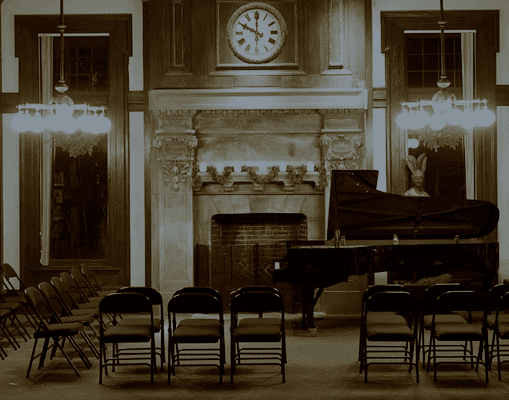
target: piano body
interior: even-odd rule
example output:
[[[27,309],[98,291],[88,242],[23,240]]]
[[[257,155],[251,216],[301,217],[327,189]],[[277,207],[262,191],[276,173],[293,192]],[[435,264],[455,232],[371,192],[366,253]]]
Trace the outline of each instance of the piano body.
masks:
[[[474,270],[483,276],[487,287],[491,287],[498,273],[498,242],[481,239],[496,228],[499,217],[499,209],[490,202],[477,200],[465,200],[446,197],[407,197],[383,192],[376,190],[378,171],[364,170],[339,170],[331,172],[330,193],[327,240],[291,241],[286,242],[287,251],[284,259],[276,260],[273,275],[273,282],[287,282],[300,287],[302,291],[302,316],[301,327],[305,329],[314,326],[313,309],[323,290],[328,287],[341,282],[346,282],[351,275],[373,274],[374,272],[393,271],[413,276],[433,276],[455,270]]]

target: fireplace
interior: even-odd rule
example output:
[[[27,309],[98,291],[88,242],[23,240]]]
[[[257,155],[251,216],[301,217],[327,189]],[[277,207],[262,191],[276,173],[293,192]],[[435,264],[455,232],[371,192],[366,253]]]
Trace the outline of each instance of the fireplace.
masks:
[[[328,202],[328,181],[330,170],[366,168],[364,142],[366,99],[365,88],[306,89],[260,88],[156,90],[150,92],[152,138],[151,165],[152,258],[151,283],[168,299],[179,287],[213,283],[225,272],[212,271],[205,260],[216,260],[220,265],[227,258],[234,261],[238,251],[243,245],[246,258],[258,259],[257,272],[243,273],[253,284],[256,274],[259,283],[269,283],[273,259],[285,253],[284,241],[295,239],[325,239]],[[244,259],[244,271],[251,269]]]

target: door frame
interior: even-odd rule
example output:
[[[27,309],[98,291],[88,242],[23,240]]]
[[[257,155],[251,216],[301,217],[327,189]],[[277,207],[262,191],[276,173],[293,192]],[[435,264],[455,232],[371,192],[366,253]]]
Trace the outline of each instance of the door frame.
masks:
[[[108,138],[108,224],[110,252],[109,265],[102,267],[116,277],[112,280],[117,284],[126,285],[130,280],[129,177],[128,93],[129,59],[132,54],[132,14],[94,14],[92,15],[66,15],[67,33],[108,33],[110,37],[108,115],[112,125]],[[40,236],[40,189],[41,135],[29,132],[20,134],[20,276],[25,285],[37,284],[46,272],[56,273],[60,270],[64,271],[79,264],[54,267],[40,266],[41,241]],[[38,34],[43,33],[59,33],[57,26],[60,24],[60,15],[16,15],[15,20],[15,55],[19,60],[19,98],[24,102],[39,103],[39,73]]]

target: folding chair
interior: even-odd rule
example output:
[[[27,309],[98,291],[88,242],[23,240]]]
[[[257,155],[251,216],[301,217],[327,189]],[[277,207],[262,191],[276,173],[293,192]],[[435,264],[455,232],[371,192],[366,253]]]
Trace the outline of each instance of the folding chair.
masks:
[[[17,342],[15,338],[10,331],[6,323],[10,320],[13,325],[12,319],[13,311],[9,309],[0,309],[0,329],[4,336],[13,347],[16,351],[20,346],[18,342]],[[5,354],[7,357],[7,352],[6,354],[4,350],[0,345],[0,352]]]
[[[278,293],[261,289],[260,291],[249,291],[238,290],[230,302],[231,324],[230,330],[231,366],[230,383],[233,383],[233,378],[237,365],[280,365],[283,384],[285,380],[286,345],[284,311],[284,301]],[[279,343],[280,347],[243,347],[239,345],[248,343]],[[239,317],[240,313],[257,313],[259,317],[239,323]],[[278,324],[273,323],[273,317],[269,318],[263,317],[263,313],[279,313]],[[276,362],[260,362],[264,360],[278,360]]]
[[[43,368],[47,352],[51,347],[52,351],[51,358],[53,358],[58,348],[67,360],[77,375],[81,376],[77,369],[67,354],[64,350],[65,340],[67,339],[88,369],[92,366],[74,338],[84,330],[85,326],[77,322],[67,323],[51,322],[50,319],[52,315],[48,304],[38,289],[34,287],[28,287],[25,291],[26,296],[32,308],[37,319],[38,325],[37,329],[34,333],[34,346],[31,355],[27,373],[27,378],[29,377],[30,371],[34,360],[39,357],[40,359],[38,369]],[[43,349],[40,353],[36,355],[37,344],[39,339],[44,339]],[[50,339],[53,339],[53,344],[48,347]]]
[[[93,314],[82,313],[79,315],[74,315],[71,310],[67,309],[67,307],[53,287],[48,282],[41,282],[38,286],[40,291],[44,296],[49,307],[57,322],[66,323],[78,322],[89,328],[97,339],[99,339],[98,334],[93,327],[93,323],[95,322],[95,318]],[[99,352],[86,332],[82,331],[80,334],[91,349],[96,358],[99,358]]]
[[[77,286],[81,291],[86,298],[93,302],[93,301],[97,300],[99,301],[108,294],[101,295],[97,294],[97,293],[90,284],[80,269],[76,268],[70,268],[70,275],[74,280]]]
[[[425,343],[425,332],[431,330],[433,315],[433,309],[436,299],[442,294],[448,291],[465,291],[470,290],[467,286],[457,283],[439,283],[429,287],[424,291],[421,304],[421,315],[419,327],[419,342],[422,349],[422,359],[423,368],[426,368],[426,353],[428,353],[428,361],[430,357],[429,349],[431,348],[431,335],[428,346]],[[468,322],[464,316],[452,313],[448,313],[435,316],[435,324],[446,323],[444,324],[455,323],[467,324]],[[467,351],[467,342],[463,345],[459,345],[463,350],[465,355]]]
[[[418,301],[413,294],[403,291],[382,291],[372,295],[367,299],[365,304],[362,340],[361,368],[365,373],[365,383],[368,379],[368,366],[375,364],[399,364],[408,365],[410,374],[414,366],[416,371],[416,381],[419,382],[419,371],[418,367],[419,345],[417,340],[419,308]],[[379,316],[381,312],[390,313],[388,319],[381,318],[368,323],[371,313]],[[390,343],[382,345],[370,346],[367,342]],[[404,324],[397,318],[392,318],[392,315],[399,316],[405,320]],[[368,361],[372,359],[379,360],[385,359],[390,361]],[[401,341],[405,345],[394,345]],[[373,356],[369,354],[378,354]]]
[[[117,293],[131,292],[143,294],[151,301],[153,306],[159,306],[160,319],[154,318],[153,325],[154,329],[154,333],[160,333],[160,347],[156,347],[156,355],[159,355],[161,360],[161,371],[163,371],[165,359],[165,348],[164,323],[163,300],[161,294],[153,288],[149,287],[125,287],[118,290]],[[137,316],[136,317],[124,318],[117,323],[120,326],[126,325],[131,326],[150,326],[151,322],[149,317]],[[139,353],[142,350],[139,348],[131,349],[123,348],[123,352],[135,351]]]
[[[115,367],[121,365],[148,365],[150,368],[151,382],[154,383],[154,372],[156,368],[155,351],[153,306],[149,298],[140,293],[124,292],[122,293],[113,293],[108,295],[101,300],[99,304],[100,320],[100,372],[99,383],[102,384],[102,373],[104,369],[106,375],[108,375],[108,366],[112,366],[112,371],[115,372]],[[150,355],[148,359],[145,352],[141,353],[142,357],[131,357],[131,354],[125,354],[119,350],[118,345],[123,343],[150,343]],[[119,314],[127,315],[141,313],[150,313],[150,325],[117,325],[117,319]],[[106,327],[102,317],[106,314],[113,315],[113,325]],[[109,360],[106,355],[105,344],[112,343],[112,356]],[[148,360],[151,362],[137,362],[142,360]]]
[[[362,348],[363,342],[363,336],[365,332],[364,318],[365,314],[365,306],[367,299],[376,293],[386,291],[396,291],[409,292],[405,286],[397,284],[382,284],[368,287],[363,294],[361,304],[361,320],[359,344],[359,351],[358,360],[360,361],[363,350]],[[370,324],[383,323],[400,323],[404,325],[408,325],[405,318],[392,312],[371,312],[366,323]]]
[[[119,289],[104,290],[98,281],[90,268],[84,263],[80,264],[80,269],[87,282],[96,295],[94,296],[105,296],[111,293],[115,293]]]
[[[498,284],[494,286],[487,292],[486,297],[488,303],[487,318],[488,329],[493,331],[492,338],[490,353],[490,363],[494,356],[494,351],[496,335],[494,328],[496,318],[496,314],[498,303],[501,297],[505,294],[509,292],[509,284]],[[503,326],[503,324],[509,323],[509,315],[502,309],[500,313],[499,312],[497,323]]]
[[[6,302],[5,298],[0,294],[0,310],[4,310],[4,309],[12,311],[12,317],[18,324],[23,330],[30,339],[30,335],[26,329],[24,325],[18,318],[16,314],[20,311],[24,313],[25,317],[28,319],[24,310],[23,304],[14,302]],[[25,337],[14,324],[21,337],[26,341],[28,340]]]
[[[171,385],[171,374],[175,375],[175,366],[217,366],[219,370],[220,383],[222,383],[222,376],[224,372],[224,363],[225,357],[223,305],[219,298],[210,293],[200,292],[186,292],[182,292],[173,296],[168,303],[167,309],[169,321],[168,334],[169,340],[168,349],[169,353],[168,358],[168,385]],[[217,314],[216,318],[207,322],[203,321],[194,323],[186,319],[177,324],[177,315],[182,314],[198,314]],[[218,348],[186,347],[193,344],[214,344],[218,344]],[[203,363],[203,361],[217,361],[217,363]],[[178,344],[187,346],[184,348],[178,348]]]
[[[11,303],[18,303],[22,304],[22,311],[28,321],[35,330],[37,323],[33,314],[32,316],[31,310],[29,306],[24,292],[25,288],[18,275],[11,265],[7,263],[1,264],[1,271],[5,285],[5,289],[4,293],[5,301]],[[20,289],[18,290],[15,289],[11,279],[14,279],[18,282]]]
[[[258,317],[247,317],[239,318],[238,325],[242,326],[246,324],[268,325],[272,325],[275,327],[279,327],[282,320],[278,317],[263,317],[263,312],[258,312]],[[266,292],[273,293],[280,297],[282,301],[284,299],[278,289],[273,287],[261,285],[254,285],[252,286],[245,286],[238,288],[230,293],[230,302],[238,293],[253,292]],[[287,353],[285,348],[284,351],[284,362],[287,363]],[[237,343],[237,352],[241,351],[240,350],[240,343]],[[286,340],[285,343],[286,346]]]
[[[434,369],[434,381],[437,382],[437,368],[439,364],[448,363],[468,363],[468,357],[473,368],[474,359],[477,361],[476,372],[480,362],[485,366],[486,383],[489,383],[489,354],[487,324],[487,300],[481,293],[470,291],[449,291],[440,295],[435,301],[433,309],[431,332],[431,349],[432,355],[428,361],[428,372],[431,360],[433,361]],[[437,316],[449,313],[453,311],[478,312],[482,312],[482,324],[451,322],[447,323],[441,322],[439,324]],[[473,347],[465,353],[463,349],[458,349],[457,345],[449,346],[437,346],[437,341],[444,342],[479,342],[477,356],[474,355]],[[438,357],[445,359],[453,359],[462,358],[462,361],[438,361]],[[485,355],[485,361],[482,361],[482,353],[484,349]],[[458,355],[453,355],[453,353],[460,351],[464,354]],[[437,350],[443,354],[437,355]]]
[[[501,344],[500,340],[509,340],[509,319],[507,318],[509,315],[505,313],[509,307],[509,290],[499,298],[496,304],[493,324],[492,326],[493,332],[492,347],[490,361],[490,365],[491,365],[496,353],[497,360],[498,380],[501,380],[501,367],[503,363],[508,363],[509,359],[502,360],[501,357],[509,355],[509,343]],[[487,316],[489,320],[491,315]],[[503,286],[509,286],[506,284]]]
[[[97,308],[98,304],[104,297],[91,296],[87,296],[81,289],[80,285],[76,281],[68,272],[62,272],[59,276],[62,281],[67,287],[69,291],[76,300],[80,303],[94,303]]]
[[[99,314],[98,306],[98,302],[90,303],[83,303],[79,301],[83,301],[82,300],[81,296],[72,293],[68,286],[66,285],[60,277],[52,277],[50,281],[52,285],[61,298],[69,309],[74,310],[86,310],[91,313],[97,314],[97,319]],[[70,276],[68,277],[72,280]]]

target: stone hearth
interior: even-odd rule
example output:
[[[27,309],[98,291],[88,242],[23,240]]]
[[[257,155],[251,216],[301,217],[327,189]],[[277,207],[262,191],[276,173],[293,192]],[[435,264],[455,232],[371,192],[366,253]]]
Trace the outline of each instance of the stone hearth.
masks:
[[[152,222],[152,283],[167,299],[180,287],[194,285],[194,245],[212,245],[211,225],[214,215],[251,214],[302,214],[307,221],[308,239],[324,239],[326,230],[327,188],[329,172],[334,169],[358,169],[364,167],[364,138],[366,94],[364,89],[294,89],[251,88],[220,90],[155,90],[150,92],[151,126],[153,142],[151,154]]]

